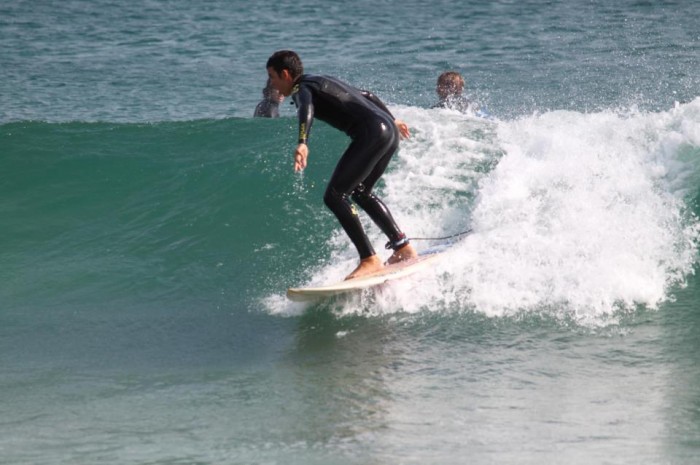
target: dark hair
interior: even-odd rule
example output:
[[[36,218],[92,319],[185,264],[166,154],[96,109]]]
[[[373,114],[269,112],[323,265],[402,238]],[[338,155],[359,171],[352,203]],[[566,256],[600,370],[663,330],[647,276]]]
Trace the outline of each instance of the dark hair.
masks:
[[[293,79],[295,79],[303,74],[304,71],[302,62],[299,56],[293,51],[285,50],[274,52],[267,61],[266,68],[272,68],[277,74],[281,74],[284,69],[288,70]]]
[[[454,71],[446,71],[441,74],[438,78],[437,82],[437,86],[448,90],[452,93],[461,94],[463,90],[465,83],[463,78],[458,72]]]

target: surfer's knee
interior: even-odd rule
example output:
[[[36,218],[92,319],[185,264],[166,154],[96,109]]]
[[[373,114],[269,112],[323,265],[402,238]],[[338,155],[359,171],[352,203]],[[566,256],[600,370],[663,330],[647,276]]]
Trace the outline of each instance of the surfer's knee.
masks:
[[[352,193],[351,196],[352,200],[362,207],[369,201],[376,199],[376,198],[372,193],[370,189],[366,189],[364,185],[360,184]]]
[[[332,211],[337,210],[340,205],[350,203],[347,195],[338,191],[330,186],[326,190],[323,199],[325,205]]]

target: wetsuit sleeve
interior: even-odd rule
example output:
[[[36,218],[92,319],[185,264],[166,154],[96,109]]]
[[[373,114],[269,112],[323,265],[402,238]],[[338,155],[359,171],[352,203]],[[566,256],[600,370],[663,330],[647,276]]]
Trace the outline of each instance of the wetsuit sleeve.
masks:
[[[314,116],[314,108],[312,95],[310,90],[304,86],[300,86],[299,90],[293,95],[293,99],[298,109],[299,131],[298,143],[302,143],[306,144],[308,139]]]
[[[382,101],[375,95],[368,91],[362,90],[361,93],[363,96],[369,100],[378,107],[389,115],[390,115],[392,119],[396,119],[393,115]]]

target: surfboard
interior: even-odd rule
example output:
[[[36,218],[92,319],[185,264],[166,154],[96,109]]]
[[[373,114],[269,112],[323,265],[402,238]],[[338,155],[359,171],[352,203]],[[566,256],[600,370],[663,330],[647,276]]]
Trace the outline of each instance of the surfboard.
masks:
[[[317,300],[373,287],[383,284],[390,281],[405,277],[430,267],[446,254],[444,250],[424,253],[415,258],[386,266],[381,270],[366,276],[315,287],[289,288],[286,294],[290,300],[298,302]]]

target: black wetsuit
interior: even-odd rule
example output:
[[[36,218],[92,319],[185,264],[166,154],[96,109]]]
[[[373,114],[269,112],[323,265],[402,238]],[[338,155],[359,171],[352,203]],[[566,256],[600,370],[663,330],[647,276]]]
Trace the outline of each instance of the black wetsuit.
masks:
[[[349,196],[362,208],[387,236],[393,249],[399,248],[408,242],[383,202],[372,193],[374,185],[384,172],[399,143],[400,138],[393,116],[383,103],[371,93],[357,89],[332,77],[322,76],[302,75],[296,82],[292,92],[293,99],[298,109],[299,125],[299,143],[306,143],[315,117],[344,132],[351,138],[351,143],[340,159],[332,175],[324,195],[324,202],[335,215],[359,252],[361,258],[367,258],[375,253],[373,248],[363,229],[354,206],[350,201]]]

